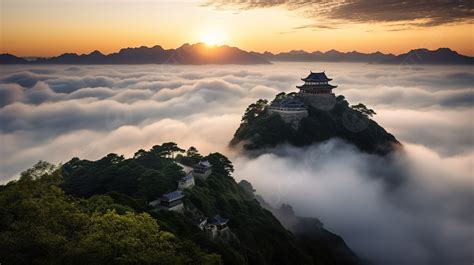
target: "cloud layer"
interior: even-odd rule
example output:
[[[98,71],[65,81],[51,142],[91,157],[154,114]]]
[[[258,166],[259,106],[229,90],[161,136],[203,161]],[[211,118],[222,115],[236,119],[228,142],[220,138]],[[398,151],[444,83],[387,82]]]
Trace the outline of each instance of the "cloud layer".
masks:
[[[249,179],[266,199],[275,204],[289,201],[299,214],[318,217],[333,231],[342,235],[355,250],[365,258],[385,264],[461,264],[465,261],[472,262],[473,232],[472,200],[474,192],[472,171],[473,147],[473,131],[472,120],[474,93],[474,74],[469,67],[455,66],[377,65],[334,63],[278,63],[271,65],[247,66],[177,66],[165,65],[109,66],[4,66],[0,74],[0,181],[5,182],[40,159],[56,163],[67,161],[74,156],[89,159],[96,159],[110,152],[131,156],[136,150],[166,141],[174,141],[184,148],[193,145],[204,153],[218,151],[228,155],[236,162],[236,179]],[[393,134],[407,147],[405,153],[397,155],[390,161],[360,153],[351,146],[335,141],[302,149],[280,147],[274,152],[251,160],[227,149],[227,145],[239,123],[242,113],[247,105],[259,98],[272,99],[276,93],[293,91],[310,69],[314,71],[325,70],[338,86],[335,93],[344,95],[353,104],[361,102],[376,110],[375,120]],[[395,190],[387,188],[382,176],[401,176],[407,181]]]
[[[322,144],[300,149],[283,146],[276,149],[271,153],[252,159],[241,157],[236,161],[237,175],[244,176],[267,201],[277,207],[282,203],[288,203],[294,206],[296,213],[300,215],[318,217],[330,230],[339,233],[360,256],[376,264],[397,265],[417,265],[468,264],[473,260],[474,234],[474,213],[471,208],[474,203],[474,192],[472,170],[472,155],[463,155],[448,159],[443,159],[430,150],[418,145],[406,145],[406,153],[396,154],[389,159],[360,153],[352,147],[334,140]],[[398,187],[394,188],[386,183],[386,179],[401,174],[405,179]]]
[[[321,1],[279,0],[264,0],[260,1],[242,0],[225,1],[219,0],[212,0],[207,3],[220,8],[236,7],[242,9],[247,9],[277,7],[282,7],[292,10],[303,10],[306,15],[318,19],[330,19],[337,21],[347,21],[359,23],[386,22],[402,22],[407,25],[416,26],[432,26],[450,23],[471,21],[474,14],[474,9],[471,2],[463,0],[449,1],[434,1],[430,0],[418,1],[407,1],[385,0],[381,1],[361,0],[357,0],[343,1],[339,0]],[[321,28],[331,28],[332,23],[328,25],[315,24],[308,27]]]

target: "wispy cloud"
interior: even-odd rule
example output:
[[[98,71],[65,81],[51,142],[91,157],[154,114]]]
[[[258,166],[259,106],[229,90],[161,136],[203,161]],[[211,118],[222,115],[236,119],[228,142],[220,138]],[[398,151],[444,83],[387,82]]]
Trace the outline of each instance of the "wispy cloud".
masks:
[[[413,27],[419,27],[434,26],[451,23],[463,23],[472,22],[474,15],[474,8],[471,2],[466,0],[448,1],[433,1],[429,0],[419,1],[407,1],[385,0],[381,1],[363,0],[340,1],[342,0],[318,1],[278,0],[266,0],[258,1],[236,0],[227,1],[217,0],[211,0],[206,4],[222,9],[227,8],[248,9],[278,7],[282,7],[292,10],[301,10],[306,16],[318,19],[342,20],[348,22],[362,23],[385,22],[407,22]],[[413,24],[412,20],[419,20]]]

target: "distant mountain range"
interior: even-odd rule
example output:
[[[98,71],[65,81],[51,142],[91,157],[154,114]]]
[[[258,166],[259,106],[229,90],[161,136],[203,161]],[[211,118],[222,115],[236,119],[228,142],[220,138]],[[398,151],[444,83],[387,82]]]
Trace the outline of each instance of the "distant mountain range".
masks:
[[[436,50],[420,49],[415,49],[403,54],[398,55],[388,54],[384,54],[380,52],[370,53],[362,53],[354,51],[345,53],[334,50],[323,52],[318,51],[312,52],[308,52],[300,50],[296,50],[275,54],[269,52],[259,53],[252,53],[271,61],[306,62],[320,61],[327,62],[359,62],[383,64],[459,64],[473,64],[474,60],[474,57],[462,55],[448,48],[440,48]]]
[[[462,55],[448,48],[441,48],[433,51],[426,49],[416,49],[400,55],[386,54],[379,52],[372,53],[348,52],[341,52],[334,50],[326,52],[307,52],[302,50],[286,52],[275,54],[268,52],[261,53],[244,51],[238,48],[225,45],[219,46],[208,46],[202,43],[185,44],[176,49],[164,49],[158,45],[151,47],[126,48],[111,54],[105,55],[98,51],[80,55],[73,53],[67,53],[54,57],[29,60],[10,54],[0,54],[0,64],[188,64],[192,65],[213,64],[268,64],[273,61],[302,62],[358,62],[384,64],[473,64],[474,57]]]
[[[193,65],[208,64],[268,64],[269,62],[262,57],[236,48],[225,45],[219,46],[208,46],[202,43],[196,44],[185,44],[176,49],[164,49],[158,45],[151,47],[126,48],[122,49],[118,52],[107,55],[102,54],[100,51],[93,51],[92,53],[79,55],[74,53],[66,53],[56,57],[46,58],[39,58],[35,60],[28,60],[9,54],[0,54],[0,64],[189,64]]]

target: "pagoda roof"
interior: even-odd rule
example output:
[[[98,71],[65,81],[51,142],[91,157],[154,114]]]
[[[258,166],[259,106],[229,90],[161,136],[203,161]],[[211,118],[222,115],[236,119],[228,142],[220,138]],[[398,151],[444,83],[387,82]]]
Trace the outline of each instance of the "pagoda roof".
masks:
[[[194,164],[194,168],[211,168],[212,166],[209,161],[205,160],[207,161],[201,161],[195,165]]]
[[[188,174],[181,179],[183,181],[185,181],[190,180],[194,178],[192,174],[188,173],[190,174]]]
[[[215,215],[209,223],[215,225],[226,225],[228,223],[229,219],[224,218],[219,215]]]
[[[160,201],[167,201],[169,202],[177,200],[183,198],[184,196],[181,191],[174,191],[166,194],[164,194],[160,197]]]
[[[302,108],[306,108],[305,104],[299,99],[295,97],[284,97],[286,98],[274,100],[271,104],[271,107],[278,108],[298,108],[296,109]]]
[[[297,88],[302,89],[332,89],[337,87],[338,86],[327,84],[325,84],[311,85],[304,84],[300,86],[296,86]]]
[[[306,82],[306,81],[315,82],[325,82],[333,80],[329,78],[328,78],[325,73],[324,71],[322,72],[310,72],[310,73],[306,78],[302,78],[302,80]]]

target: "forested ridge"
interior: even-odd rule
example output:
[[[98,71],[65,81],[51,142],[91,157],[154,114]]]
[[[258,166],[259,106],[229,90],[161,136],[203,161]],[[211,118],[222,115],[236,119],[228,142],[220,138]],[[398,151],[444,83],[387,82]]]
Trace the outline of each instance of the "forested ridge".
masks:
[[[172,142],[153,146],[149,151],[139,150],[131,159],[112,153],[96,161],[74,158],[62,165],[55,166],[41,161],[21,174],[19,179],[0,186],[0,263],[5,264],[357,264],[358,260],[341,238],[326,231],[320,223],[311,228],[313,232],[304,237],[288,231],[266,206],[242,185],[238,185],[232,176],[233,166],[230,160],[222,154],[212,153],[204,157],[193,147],[185,151]],[[213,165],[212,173],[206,180],[196,179],[196,186],[184,191],[185,212],[157,211],[148,203],[158,198],[161,194],[176,190],[177,183],[185,174],[180,165],[191,166],[202,160],[207,160]],[[230,220],[228,225],[233,236],[229,238],[211,238],[197,227],[193,221],[196,214],[209,217],[218,214]]]

